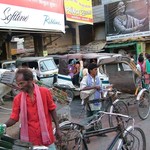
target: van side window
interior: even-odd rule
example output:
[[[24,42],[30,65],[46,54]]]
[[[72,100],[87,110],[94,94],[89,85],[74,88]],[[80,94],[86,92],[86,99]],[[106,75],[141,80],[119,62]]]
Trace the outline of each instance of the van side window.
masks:
[[[29,67],[32,68],[38,69],[38,62],[34,61],[30,62],[28,62]]]
[[[43,71],[47,71],[46,67],[45,67],[43,62],[41,62],[40,65],[40,69],[43,73]]]
[[[53,70],[58,68],[57,67],[53,60],[47,59],[49,60],[44,60],[40,62],[40,69],[42,72],[47,71]]]

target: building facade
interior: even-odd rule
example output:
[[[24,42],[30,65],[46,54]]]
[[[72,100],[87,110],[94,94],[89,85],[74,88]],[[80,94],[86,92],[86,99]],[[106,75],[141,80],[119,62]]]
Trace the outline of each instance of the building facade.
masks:
[[[142,34],[146,33],[145,36],[139,34],[139,36],[132,36],[128,35],[128,38],[123,38],[124,34],[120,35],[111,36],[111,31],[108,27],[112,27],[112,22],[111,18],[112,18],[111,14],[113,14],[112,10],[114,10],[113,7],[117,8],[116,6],[121,0],[92,0],[93,12],[93,18],[94,22],[93,25],[85,24],[78,23],[79,29],[80,45],[80,50],[85,49],[91,51],[99,52],[102,50],[106,52],[111,52],[118,53],[123,50],[128,54],[132,53],[131,54],[137,57],[139,53],[150,53],[150,39],[146,32],[142,33]],[[12,32],[12,30],[8,30],[5,32],[0,32],[1,37],[1,41],[0,58],[3,59],[11,59],[13,54],[13,58],[17,56],[31,55],[29,54],[38,56],[43,55],[43,51],[45,51],[49,54],[64,53],[68,53],[71,51],[77,52],[78,45],[76,45],[76,34],[75,23],[70,21],[65,21],[65,27],[66,33],[54,32],[38,32],[32,31],[28,32],[22,31]],[[24,38],[24,53],[14,53],[13,47],[12,47],[10,42],[13,36],[15,37]],[[145,10],[149,10],[149,5],[147,0],[143,0],[140,4],[144,5],[145,3],[147,7]],[[125,2],[134,3],[134,5],[137,1],[129,0]],[[149,22],[149,13],[148,15],[148,24]],[[128,13],[132,13],[129,9]],[[133,4],[130,6],[129,4],[128,7],[130,8]],[[147,28],[144,30],[149,31]],[[136,8],[140,7],[136,5]],[[140,12],[139,10],[135,12]],[[12,45],[14,45],[14,41],[13,43]]]
[[[136,22],[138,18],[140,20],[144,19],[145,17],[145,21],[143,24],[142,29],[139,29],[138,31],[127,33],[120,32],[114,33],[112,28],[114,24],[113,18],[114,20],[116,13],[117,15],[117,6],[118,4],[123,2],[120,0],[102,0],[97,2],[97,0],[96,1],[97,6],[93,6],[94,24],[94,31],[95,35],[94,36],[94,40],[106,40],[107,45],[106,43],[105,50],[106,52],[110,52],[119,53],[124,51],[125,55],[126,54],[132,55],[135,59],[136,60],[139,54],[142,53],[150,53],[150,44],[149,37],[150,33],[149,24],[149,1],[145,0],[141,1],[135,1],[131,0],[127,1],[123,1],[125,3],[126,9],[125,13],[126,13],[130,16],[132,16],[132,23],[133,23],[133,15],[136,19],[135,18]]]

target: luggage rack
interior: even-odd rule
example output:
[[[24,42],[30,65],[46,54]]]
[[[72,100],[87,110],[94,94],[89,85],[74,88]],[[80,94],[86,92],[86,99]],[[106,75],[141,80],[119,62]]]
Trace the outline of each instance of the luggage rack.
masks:
[[[13,88],[17,88],[17,87],[14,81],[15,81],[15,72],[7,71],[5,71],[1,76],[0,83],[7,84],[5,85],[9,86]]]

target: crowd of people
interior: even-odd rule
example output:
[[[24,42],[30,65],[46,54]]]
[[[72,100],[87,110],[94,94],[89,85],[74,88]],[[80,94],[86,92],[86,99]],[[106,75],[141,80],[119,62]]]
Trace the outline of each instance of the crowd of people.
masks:
[[[69,75],[71,76],[73,84],[76,85],[80,86],[81,93],[80,91],[80,93],[82,101],[86,101],[87,99],[92,101],[94,99],[100,99],[102,94],[102,83],[100,79],[97,74],[97,61],[96,59],[92,59],[88,62],[83,60],[78,61],[80,60],[73,59],[68,66],[69,71]],[[101,107],[101,103],[100,102],[90,103],[90,109],[91,109],[90,111],[87,105],[86,107],[87,113],[87,117],[91,116],[92,115],[99,110],[100,110]]]
[[[143,53],[141,53],[138,57],[137,68],[142,74],[144,76],[144,80],[145,86],[148,86],[150,83],[150,54],[145,53],[147,54],[145,54],[145,59]]]
[[[53,100],[52,94],[47,88],[38,86],[35,82],[33,72],[27,67],[21,67],[16,72],[16,82],[21,92],[15,96],[13,101],[12,112],[7,122],[5,122],[6,127],[10,127],[20,120],[21,122],[21,129],[20,136],[22,140],[26,142],[30,142],[34,145],[43,145],[48,146],[50,150],[56,150],[54,142],[55,138],[53,134],[52,124],[52,120],[54,121],[56,129],[56,137],[61,141],[61,134],[59,128],[57,116],[56,111],[56,105]],[[102,87],[102,83],[100,79],[97,74],[97,67],[98,69],[97,63],[94,59],[89,62],[81,60],[73,59],[68,66],[69,74],[73,80],[71,81],[76,82],[78,79],[78,86],[80,86],[80,94],[82,100],[86,101],[88,99],[90,102],[94,99],[101,99],[103,91]],[[150,54],[145,55],[146,59],[144,59],[143,53],[138,56],[137,69],[144,75],[146,84],[150,84]],[[101,109],[101,101],[95,101],[86,106],[87,117],[92,115]]]
[[[56,138],[61,142],[61,133],[59,127],[56,111],[56,105],[51,94],[50,90],[45,87],[39,86],[36,83],[32,70],[28,66],[23,66],[17,69],[15,78],[17,87],[21,90],[14,98],[12,108],[12,112],[8,120],[4,123],[7,128],[13,125],[20,120],[21,124],[20,133],[20,139],[25,142],[30,142],[35,146],[39,146],[43,145],[49,147],[49,150],[56,150],[55,143],[55,137],[53,133],[53,127],[52,120],[55,124],[56,130]],[[73,59],[68,66],[69,74],[74,80],[72,81],[78,80],[74,78],[78,75],[80,81],[79,84],[80,88],[84,91],[92,89],[95,91],[90,95],[90,99],[96,98],[100,98],[101,90],[101,82],[97,75],[97,65],[93,59],[91,62],[81,61]],[[102,104],[95,102],[92,107],[94,111],[100,109],[101,105]],[[87,115],[93,115],[89,113],[87,108]]]
[[[91,63],[97,63],[96,60],[97,59],[91,59],[89,62],[85,60],[72,59],[68,65],[68,70],[69,74],[67,75],[71,76],[72,81],[74,85],[80,86],[80,82],[84,76],[86,76],[88,73],[88,65]]]

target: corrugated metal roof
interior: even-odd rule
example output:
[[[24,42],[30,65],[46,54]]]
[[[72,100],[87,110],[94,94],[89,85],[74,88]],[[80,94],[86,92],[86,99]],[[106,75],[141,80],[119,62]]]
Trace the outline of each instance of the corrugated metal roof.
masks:
[[[104,46],[105,48],[106,42],[107,41],[102,41],[98,40],[100,41],[93,41],[88,44],[84,46],[82,46],[80,47],[80,51],[87,52],[98,52],[103,51]]]

